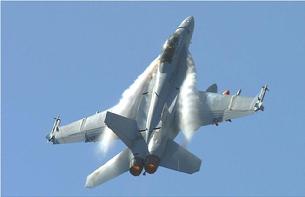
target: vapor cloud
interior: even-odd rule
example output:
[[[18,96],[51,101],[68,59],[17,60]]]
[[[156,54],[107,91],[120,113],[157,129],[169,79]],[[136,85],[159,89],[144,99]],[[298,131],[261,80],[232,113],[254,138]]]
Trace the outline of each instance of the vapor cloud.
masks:
[[[187,60],[187,72],[186,77],[181,87],[179,97],[178,103],[179,121],[179,127],[183,133],[186,139],[186,143],[188,143],[191,139],[194,133],[200,126],[200,113],[199,106],[200,100],[199,93],[196,87],[197,78],[196,77],[196,71],[193,59],[191,55],[192,54],[189,54]]]
[[[124,91],[120,100],[117,105],[108,110],[110,111],[117,114],[127,117],[131,119],[136,119],[136,115],[138,107],[141,101],[141,95],[155,74],[159,64],[159,57],[157,57],[145,70],[142,74],[140,74],[134,82]],[[106,154],[112,145],[114,141],[117,137],[113,132],[113,131],[106,127],[102,133],[99,140],[99,148],[103,154]]]
[[[186,77],[180,89],[178,104],[179,120],[178,124],[186,139],[186,144],[190,141],[195,131],[200,127],[200,123],[199,98],[199,94],[196,88],[196,72],[194,62],[191,55],[189,53],[187,60],[187,72]],[[154,76],[160,63],[159,58],[158,56],[134,82],[131,86],[124,91],[120,100],[117,105],[108,110],[110,111],[132,119],[136,119],[136,115],[139,105],[141,101],[141,95],[145,90],[148,86],[151,80]],[[100,137],[99,142],[99,150],[105,155],[108,151],[117,137],[110,128],[105,128]]]

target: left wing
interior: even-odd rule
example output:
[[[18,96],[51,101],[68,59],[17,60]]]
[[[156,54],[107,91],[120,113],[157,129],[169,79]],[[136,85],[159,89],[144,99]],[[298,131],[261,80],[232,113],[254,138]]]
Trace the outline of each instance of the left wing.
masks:
[[[210,92],[200,92],[200,102],[201,124],[202,126],[212,124],[219,125],[217,124],[223,121],[231,121],[231,119],[237,118],[255,113],[257,111],[264,109],[263,104],[264,97],[267,90],[268,90],[267,85],[262,87],[262,88],[259,94],[255,97],[250,97],[240,96],[240,91],[235,95],[226,95]]]

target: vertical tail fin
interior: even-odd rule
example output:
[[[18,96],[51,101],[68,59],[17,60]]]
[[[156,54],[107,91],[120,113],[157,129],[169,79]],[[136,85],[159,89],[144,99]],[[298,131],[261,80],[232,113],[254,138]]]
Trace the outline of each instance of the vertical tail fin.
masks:
[[[208,92],[217,93],[218,87],[217,89],[217,84],[213,83],[215,84],[210,85],[206,90],[206,92]]]
[[[139,131],[136,121],[114,113],[108,112],[107,112],[105,120],[105,124],[119,137],[132,152],[134,155],[139,154],[148,153],[148,150],[147,145]]]

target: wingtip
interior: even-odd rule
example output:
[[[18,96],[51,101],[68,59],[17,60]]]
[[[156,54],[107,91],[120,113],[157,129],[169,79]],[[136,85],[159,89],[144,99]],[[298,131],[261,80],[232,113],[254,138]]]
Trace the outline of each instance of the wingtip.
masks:
[[[85,187],[88,188],[93,188],[94,186],[93,182],[92,181],[89,176],[86,178],[86,180]]]

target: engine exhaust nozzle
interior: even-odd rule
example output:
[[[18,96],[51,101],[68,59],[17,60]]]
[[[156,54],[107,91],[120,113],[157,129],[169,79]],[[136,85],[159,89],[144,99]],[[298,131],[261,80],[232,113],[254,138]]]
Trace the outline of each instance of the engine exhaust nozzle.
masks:
[[[129,172],[134,176],[139,176],[141,173],[143,169],[144,164],[144,160],[142,158],[138,157],[134,157],[131,161],[130,163],[130,167]]]
[[[159,165],[160,161],[159,157],[155,155],[148,155],[145,160],[145,166],[144,164],[145,171],[149,173],[150,174],[151,174],[155,173]]]

